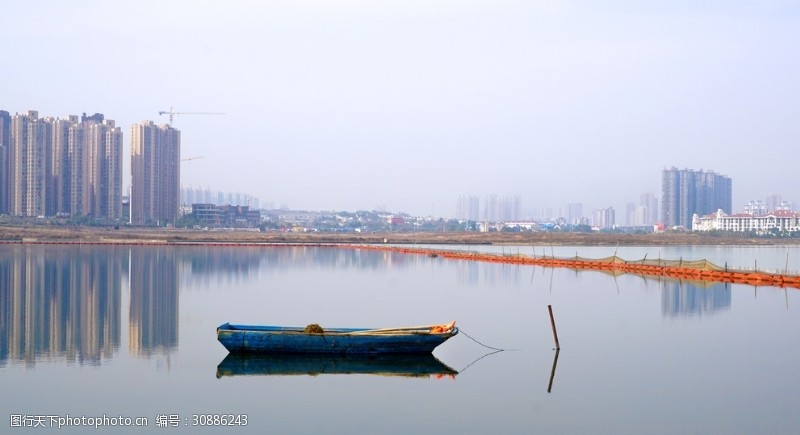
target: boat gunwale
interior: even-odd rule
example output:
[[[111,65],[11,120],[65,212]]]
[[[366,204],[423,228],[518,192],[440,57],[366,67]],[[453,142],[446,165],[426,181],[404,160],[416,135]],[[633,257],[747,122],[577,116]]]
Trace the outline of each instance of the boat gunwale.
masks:
[[[454,327],[451,331],[443,332],[431,332],[428,328],[410,329],[404,330],[400,328],[396,330],[378,330],[371,328],[334,328],[326,329],[321,333],[305,332],[303,327],[292,327],[261,325],[249,325],[224,323],[217,328],[217,334],[223,331],[227,331],[233,333],[239,332],[244,333],[258,333],[278,335],[330,336],[380,337],[410,336],[415,335],[442,336],[455,336],[458,332],[458,327]]]

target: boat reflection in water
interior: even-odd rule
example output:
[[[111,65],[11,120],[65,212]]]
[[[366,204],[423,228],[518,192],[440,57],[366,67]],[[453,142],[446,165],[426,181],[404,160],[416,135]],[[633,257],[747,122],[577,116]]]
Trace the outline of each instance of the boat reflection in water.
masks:
[[[216,377],[251,375],[305,375],[316,376],[322,374],[366,374],[388,376],[427,377],[454,377],[459,373],[430,354],[327,355],[289,354],[255,354],[229,353],[217,367]]]

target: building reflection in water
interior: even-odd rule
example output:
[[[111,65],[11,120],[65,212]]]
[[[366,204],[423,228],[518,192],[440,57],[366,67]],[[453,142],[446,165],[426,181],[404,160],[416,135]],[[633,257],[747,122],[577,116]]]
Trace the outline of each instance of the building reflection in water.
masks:
[[[154,355],[167,355],[177,349],[179,342],[179,288],[195,288],[256,279],[260,273],[282,273],[288,270],[384,270],[412,268],[446,261],[457,268],[459,281],[474,284],[515,283],[527,276],[529,268],[462,261],[453,262],[437,258],[392,252],[307,246],[257,247],[148,246],[2,245],[0,249],[0,366],[12,361],[34,364],[36,360],[60,358],[81,363],[98,364],[118,351],[121,339],[123,283],[127,283],[129,290],[128,323],[128,350],[133,355],[149,358]]]
[[[17,246],[3,247],[0,253],[0,365],[10,360],[34,366],[37,359],[64,359],[82,364],[97,365],[117,352],[120,342],[120,316],[121,286],[125,249],[110,247],[100,251],[91,247],[69,246]]]
[[[661,292],[661,317],[678,318],[698,317],[706,315],[712,315],[722,310],[730,309],[732,298],[730,284],[697,280],[683,280],[664,277],[655,277],[632,274],[621,272],[585,270],[575,270],[575,273],[604,274],[615,280],[620,276],[637,277],[643,279],[646,287],[658,287]]]
[[[525,266],[510,264],[503,264],[491,263],[463,260],[457,260],[457,279],[460,284],[475,285],[484,284],[493,285],[513,286],[525,281],[535,270],[542,269],[529,266]]]
[[[729,284],[698,281],[664,280],[662,284],[661,297],[661,307],[662,317],[691,317],[715,314],[719,310],[731,309],[731,290]]]
[[[341,269],[370,270],[411,267],[429,259],[425,257],[391,252],[380,252],[371,250],[343,249],[331,247],[299,246],[257,247],[217,247],[189,247],[179,248],[180,275],[181,283],[189,287],[214,286],[242,282],[256,277],[257,273],[293,270],[318,270]]]
[[[0,245],[0,367],[9,361],[34,365],[37,360],[64,359],[82,364],[99,364],[119,350],[121,334],[122,287],[125,279],[129,286],[128,348],[131,354],[144,357],[167,354],[177,349],[179,338],[179,289],[184,279],[195,284],[214,280],[245,281],[256,277],[260,271],[315,268],[320,269],[348,268],[373,269],[409,266],[429,259],[393,253],[314,247],[249,248],[245,247],[209,247],[30,245]]]
[[[178,255],[175,247],[131,247],[130,252],[130,300],[128,333],[130,354],[148,357],[154,354],[167,354],[177,349],[178,343],[179,308]]]

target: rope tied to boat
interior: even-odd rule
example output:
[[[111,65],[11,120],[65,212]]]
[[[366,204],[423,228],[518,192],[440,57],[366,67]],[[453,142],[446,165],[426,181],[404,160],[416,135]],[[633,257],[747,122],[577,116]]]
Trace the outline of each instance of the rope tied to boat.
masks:
[[[472,337],[463,330],[463,328],[459,328],[459,332],[476,343],[488,349],[490,349],[498,352],[502,351],[506,351],[507,349],[496,348],[491,346],[489,346],[479,341]]]

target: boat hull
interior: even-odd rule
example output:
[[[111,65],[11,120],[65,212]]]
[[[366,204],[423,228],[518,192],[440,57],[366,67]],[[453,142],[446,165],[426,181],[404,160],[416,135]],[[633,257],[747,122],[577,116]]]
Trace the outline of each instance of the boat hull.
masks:
[[[302,328],[246,325],[232,325],[227,323],[217,328],[217,337],[220,342],[229,352],[242,353],[293,353],[316,354],[416,354],[431,353],[437,346],[458,333],[458,329],[443,333],[433,333],[417,331],[411,331],[400,333],[369,333],[370,329],[360,328],[350,328],[328,329],[323,333],[304,333]]]

